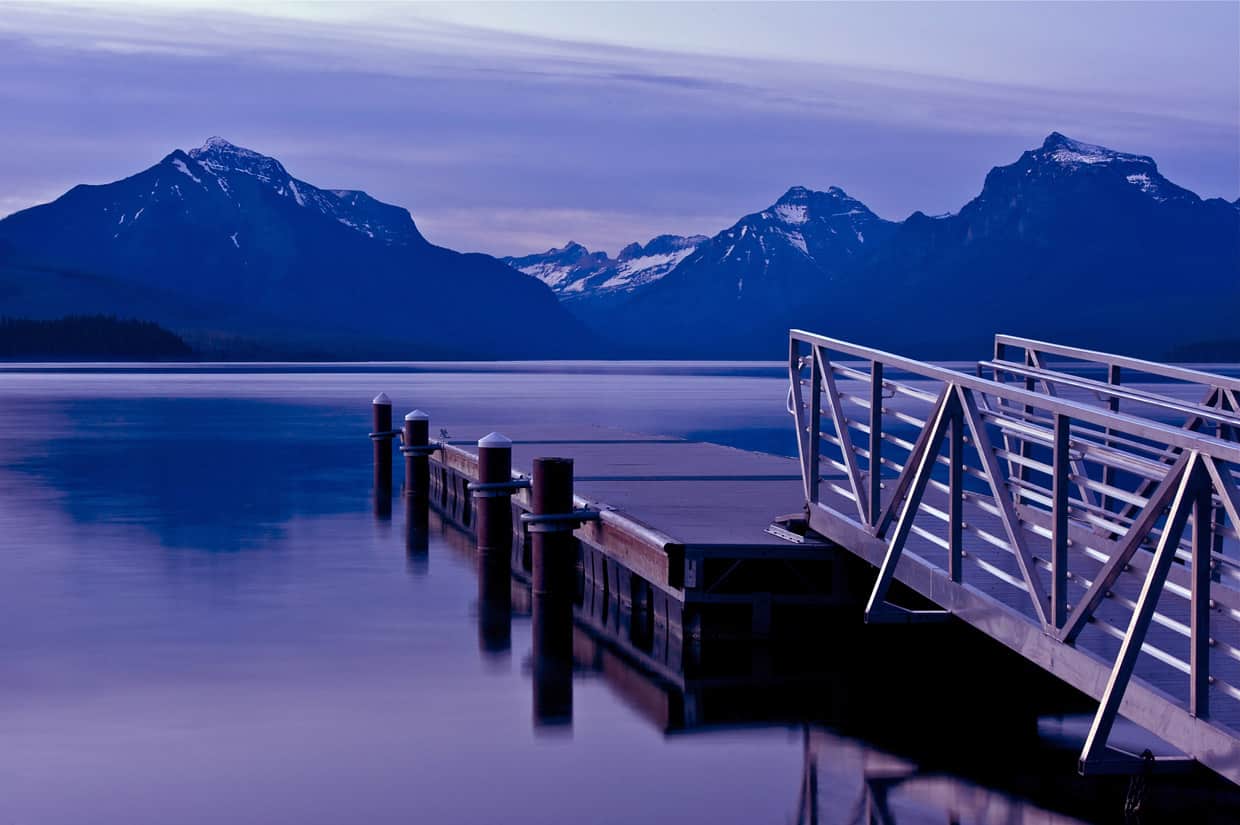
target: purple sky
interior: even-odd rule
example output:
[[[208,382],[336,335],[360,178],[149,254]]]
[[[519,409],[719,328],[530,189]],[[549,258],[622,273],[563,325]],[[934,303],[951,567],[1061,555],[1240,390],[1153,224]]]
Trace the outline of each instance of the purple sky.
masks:
[[[1240,3],[1017,3],[673,4],[347,5],[245,4],[261,14],[181,0],[157,6],[129,3],[5,5],[0,34],[0,214],[51,199],[78,182],[104,182],[135,173],[176,147],[189,148],[216,134],[281,159],[292,174],[322,187],[360,189],[409,209],[430,241],[461,249],[505,254],[535,251],[572,239],[609,251],[663,232],[712,234],[775,200],[789,185],[840,186],[885,217],[954,211],[976,194],[989,167],[1011,162],[1051,131],[1155,157],[1166,176],[1204,196],[1240,197]]]

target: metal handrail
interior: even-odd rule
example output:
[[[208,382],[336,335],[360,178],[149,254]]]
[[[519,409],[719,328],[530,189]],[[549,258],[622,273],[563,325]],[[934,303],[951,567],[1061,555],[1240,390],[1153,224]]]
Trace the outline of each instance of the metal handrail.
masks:
[[[1156,407],[1228,425],[1240,424],[1240,413],[1147,391],[1073,375],[1045,368],[1031,367],[1017,362],[993,361],[978,361],[981,366],[1012,375],[1095,392],[1101,395]]]
[[[1218,387],[1240,392],[1240,379],[1206,371],[1083,348],[1074,347],[1012,335],[997,334],[994,339],[996,346],[1011,346],[1109,366],[1114,366],[1210,387]]]
[[[1005,385],[959,371],[922,362],[878,349],[862,346],[793,328],[789,333],[792,340],[848,354],[867,361],[877,361],[913,374],[1049,411],[1067,415],[1074,419],[1150,438],[1159,438],[1169,445],[1205,453],[1226,461],[1240,463],[1240,445],[1124,413],[1101,410],[1082,403]]]

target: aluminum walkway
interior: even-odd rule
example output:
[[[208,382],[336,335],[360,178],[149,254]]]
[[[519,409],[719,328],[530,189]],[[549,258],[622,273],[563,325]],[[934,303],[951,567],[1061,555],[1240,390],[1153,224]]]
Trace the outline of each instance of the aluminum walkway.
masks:
[[[997,336],[994,357],[969,374],[794,329],[790,334],[789,411],[795,416],[809,527],[880,568],[867,609],[867,621],[922,621],[952,614],[1101,702],[1081,758],[1082,772],[1130,771],[1139,757],[1106,747],[1117,712],[1234,782],[1240,783],[1240,507],[1236,478],[1240,465],[1240,379],[1008,336]],[[942,611],[908,610],[887,601],[891,581],[899,580],[941,607]],[[970,683],[960,690],[987,694],[984,707],[1003,708],[1003,686]]]

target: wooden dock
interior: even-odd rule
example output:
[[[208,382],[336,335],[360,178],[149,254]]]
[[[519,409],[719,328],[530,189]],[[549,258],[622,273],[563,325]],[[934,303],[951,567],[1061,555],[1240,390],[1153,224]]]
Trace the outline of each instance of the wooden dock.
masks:
[[[802,485],[796,460],[700,442],[590,428],[574,433],[556,432],[556,437],[523,428],[504,433],[511,439],[514,479],[527,479],[532,460],[543,455],[573,458],[576,507],[599,512],[598,520],[581,524],[574,532],[579,544],[579,561],[590,595],[599,583],[604,597],[614,602],[613,616],[649,610],[658,633],[668,633],[656,649],[680,650],[680,639],[766,637],[799,612],[840,605],[847,599],[844,557],[825,543],[793,544],[766,531],[774,518],[801,507]],[[448,442],[430,458],[431,506],[460,527],[471,529],[475,517],[470,485],[479,479],[478,452],[473,439]],[[519,517],[531,509],[530,491],[518,488],[512,495],[513,534],[512,573],[528,579],[532,564],[528,532]]]

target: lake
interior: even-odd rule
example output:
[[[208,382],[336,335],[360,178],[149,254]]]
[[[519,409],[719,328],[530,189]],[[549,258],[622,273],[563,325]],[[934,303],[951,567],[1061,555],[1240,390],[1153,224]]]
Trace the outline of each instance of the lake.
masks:
[[[467,440],[504,427],[591,425],[710,441],[792,456],[796,448],[784,402],[787,380],[779,364],[271,365],[23,365],[4,367],[0,430],[0,627],[0,823],[637,822],[1076,822],[1122,812],[1126,779],[1084,784],[1073,773],[1073,748],[1038,738],[1036,707],[1010,724],[992,725],[969,697],[992,689],[975,653],[988,648],[951,630],[910,638],[862,627],[859,615],[825,634],[850,640],[844,653],[806,646],[795,653],[794,683],[768,667],[744,669],[743,688],[642,671],[616,650],[580,658],[572,678],[571,724],[545,727],[533,715],[529,616],[516,609],[506,650],[482,645],[471,541],[433,518],[426,555],[408,556],[400,507],[390,520],[374,517],[370,486],[370,399],[381,390],[392,396],[397,417],[416,406],[431,413],[431,433]],[[951,682],[892,659],[924,642],[948,644],[960,668]],[[1088,713],[1089,706],[1060,695],[1048,700],[1053,712]],[[748,649],[719,655],[749,664],[767,654]],[[875,700],[885,690],[904,699],[902,708]],[[943,716],[967,719],[944,728]]]

